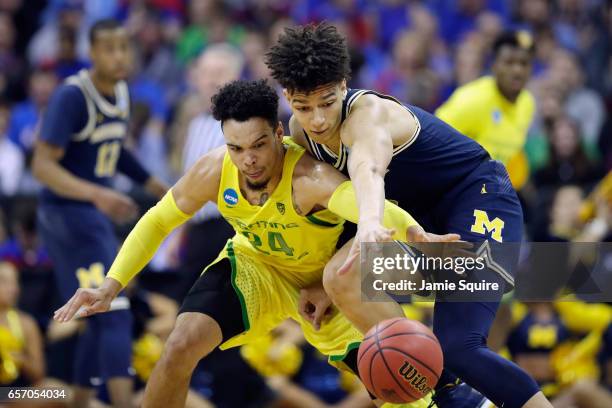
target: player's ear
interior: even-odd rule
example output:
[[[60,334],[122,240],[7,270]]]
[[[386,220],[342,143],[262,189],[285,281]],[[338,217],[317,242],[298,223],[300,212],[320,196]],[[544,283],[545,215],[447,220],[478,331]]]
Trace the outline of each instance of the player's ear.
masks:
[[[279,121],[277,127],[275,131],[275,135],[280,142],[282,142],[284,135],[284,129],[283,125],[281,121]]]
[[[340,84],[340,88],[342,95],[343,98],[345,98],[347,94],[348,90],[347,87],[347,83],[346,79],[343,79]]]
[[[283,94],[289,104],[291,103],[291,95],[287,89],[285,87],[283,90]]]

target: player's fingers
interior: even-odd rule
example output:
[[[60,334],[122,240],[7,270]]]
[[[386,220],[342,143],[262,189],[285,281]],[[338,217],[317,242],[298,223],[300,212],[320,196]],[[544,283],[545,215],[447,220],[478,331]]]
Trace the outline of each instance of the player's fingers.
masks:
[[[82,306],[90,302],[89,294],[87,292],[79,290],[75,295],[69,305],[63,316],[61,321],[64,322],[71,320]]]
[[[327,297],[321,300],[315,305],[315,309],[313,319],[313,324],[316,330],[319,330],[323,320],[326,316],[331,304],[331,300]]]
[[[310,310],[309,306],[310,302],[306,300],[306,298],[302,295],[301,294],[299,301],[298,308],[298,312],[302,318],[310,322],[312,322],[312,318],[310,314]]]
[[[460,235],[452,233],[451,234],[439,235],[434,235],[432,238],[432,242],[455,242],[460,240]]]
[[[419,226],[414,225],[409,227],[408,228],[406,232],[408,242],[427,242],[428,239],[427,234],[423,228]]]
[[[76,317],[86,317],[91,315],[108,311],[110,308],[110,302],[105,301],[100,299],[97,299],[92,302],[88,302],[92,305],[83,307],[76,312]]]
[[[386,229],[382,237],[382,242],[387,241],[391,241],[396,232],[396,230],[394,229]]]
[[[56,311],[54,315],[54,319],[61,322],[64,318],[71,305],[75,300],[77,296],[78,292],[77,290],[77,293],[70,298],[61,308]]]
[[[321,322],[323,317],[325,313],[323,312],[327,309],[325,308],[321,308],[317,307],[315,310],[312,322],[314,328],[318,331],[320,328]]]

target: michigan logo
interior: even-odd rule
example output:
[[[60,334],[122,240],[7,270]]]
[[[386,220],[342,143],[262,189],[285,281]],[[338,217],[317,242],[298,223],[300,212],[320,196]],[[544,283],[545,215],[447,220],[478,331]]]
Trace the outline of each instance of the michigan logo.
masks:
[[[431,387],[429,387],[427,382],[427,378],[423,375],[411,364],[407,361],[403,361],[405,362],[399,370],[400,375],[410,386],[424,395],[431,391]]]
[[[471,231],[475,233],[485,235],[488,233],[490,233],[492,239],[498,242],[503,242],[502,233],[504,226],[504,221],[497,217],[492,220],[490,220],[486,211],[479,210],[475,209],[473,214],[475,218],[475,222],[471,227]]]
[[[283,215],[285,214],[285,206],[282,202],[278,202],[277,201],[276,206],[280,214]]]
[[[76,274],[79,284],[79,288],[96,288],[102,285],[105,277],[105,269],[103,264],[99,262],[91,264],[89,268],[82,267],[77,269]]]
[[[237,204],[238,202],[238,197],[237,193],[233,188],[229,188],[224,191],[223,196],[224,200],[228,205],[233,206]]]

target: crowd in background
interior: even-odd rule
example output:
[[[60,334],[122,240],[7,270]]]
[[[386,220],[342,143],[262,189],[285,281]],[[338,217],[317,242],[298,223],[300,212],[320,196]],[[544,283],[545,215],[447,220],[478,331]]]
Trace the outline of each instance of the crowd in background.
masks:
[[[220,84],[238,78],[271,78],[262,57],[285,26],[325,20],[336,25],[347,38],[351,56],[351,87],[373,89],[434,112],[457,87],[489,73],[492,41],[506,28],[529,30],[535,44],[532,77],[528,85],[536,100],[537,113],[528,135],[520,170],[527,176],[519,191],[524,208],[527,241],[572,240],[584,233],[579,213],[586,197],[612,167],[612,1],[603,0],[201,0],[0,0],[0,262],[0,303],[18,302],[19,308],[32,316],[44,342],[46,373],[32,368],[33,377],[69,378],[69,337],[79,327],[58,327],[51,321],[52,311],[58,307],[50,261],[36,231],[36,194],[40,187],[31,174],[30,161],[41,119],[54,88],[65,78],[88,66],[87,31],[94,21],[112,16],[123,22],[133,40],[133,70],[128,81],[132,102],[127,144],[149,171],[171,184],[179,178],[207,143],[207,135],[220,132],[209,113],[210,98]],[[185,231],[189,226],[170,237],[131,291],[140,341],[138,374],[145,377],[159,350],[158,340],[169,334],[179,302],[199,272],[200,265],[191,263]],[[297,342],[299,351],[285,350],[290,361],[304,361],[304,367],[281,367],[278,372],[302,375],[302,384],[331,405],[342,399],[330,391],[335,374],[313,364],[318,359]],[[210,375],[245,364],[236,353],[210,361],[194,378],[193,388],[220,405],[238,396],[215,382],[225,374]],[[596,305],[598,315],[592,328],[563,323],[564,310],[529,307],[513,314],[517,322],[527,313],[558,318],[565,337],[584,339],[595,330],[599,330],[598,354],[606,347],[605,332],[612,313],[607,305]],[[152,200],[120,176],[115,186],[136,198],[144,211]],[[243,389],[253,400],[271,398],[255,380],[245,379]],[[21,297],[5,289],[14,265],[18,273]],[[612,221],[607,203],[597,202],[595,210],[601,218]],[[282,120],[286,125],[290,112],[279,88]],[[608,386],[612,386],[612,365],[599,364],[598,376],[608,370]],[[609,223],[596,239],[607,240]],[[267,384],[278,391],[288,385],[276,382]],[[124,236],[130,225],[117,227],[117,233]],[[608,349],[612,348],[612,335],[607,334]]]

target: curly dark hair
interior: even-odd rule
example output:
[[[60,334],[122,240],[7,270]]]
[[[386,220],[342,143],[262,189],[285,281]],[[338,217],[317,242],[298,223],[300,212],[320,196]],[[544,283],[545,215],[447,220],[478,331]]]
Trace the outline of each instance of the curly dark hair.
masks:
[[[509,30],[501,33],[495,40],[492,47],[493,57],[496,59],[502,47],[507,46],[526,50],[532,57],[535,52],[535,45],[532,36],[527,32],[522,30],[518,31]]]
[[[266,119],[274,129],[278,123],[278,96],[275,90],[264,80],[251,81],[241,80],[237,80],[224,85],[212,98],[212,111],[214,118],[222,123],[227,120],[233,119],[242,122],[255,117]]]
[[[265,61],[273,76],[282,86],[292,92],[297,90],[306,92],[310,92],[320,86],[339,82],[350,77],[350,59],[344,36],[340,35],[334,26],[324,22],[317,25],[311,24],[294,28],[284,28],[284,34],[280,35],[278,41],[265,56]]]

